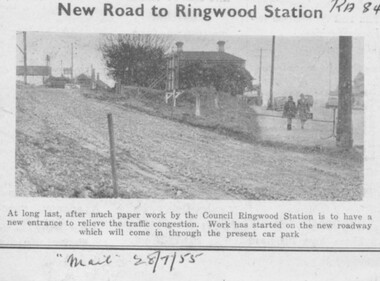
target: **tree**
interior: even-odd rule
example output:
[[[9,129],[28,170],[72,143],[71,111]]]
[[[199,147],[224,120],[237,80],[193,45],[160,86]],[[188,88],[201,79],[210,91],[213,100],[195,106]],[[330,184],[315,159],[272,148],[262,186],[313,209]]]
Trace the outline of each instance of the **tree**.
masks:
[[[213,81],[212,82],[213,77],[212,68],[201,61],[194,61],[196,62],[186,64],[186,65],[180,67],[179,72],[179,81],[181,89],[189,89],[197,87],[208,87],[212,85]]]
[[[107,68],[110,76],[117,81],[129,85],[135,85],[147,87],[150,83],[161,75],[165,70],[166,65],[165,52],[170,45],[167,37],[149,34],[119,34],[117,35],[105,35],[100,47]]]
[[[234,96],[243,94],[245,89],[252,87],[252,82],[253,78],[249,72],[244,68],[238,65],[231,63],[228,64],[224,63],[219,63],[221,64],[216,64],[212,66],[212,81],[217,91],[229,93]]]
[[[179,69],[179,81],[181,89],[186,89],[195,96],[196,100],[195,115],[200,117],[201,113],[200,111],[201,101],[201,96],[207,95],[208,93],[212,91],[211,87],[213,83],[212,82],[212,78],[213,76],[211,67],[205,64],[200,61],[195,62],[190,64],[187,64]]]
[[[192,89],[191,92],[196,96],[196,115],[200,116],[200,97],[203,95],[214,94],[215,98],[215,107],[219,109],[219,92],[227,92],[234,96],[243,94],[245,89],[252,86],[252,82],[253,78],[249,72],[244,67],[231,63],[206,64],[201,61],[197,61],[186,65],[180,68],[179,75],[180,87],[183,89]]]

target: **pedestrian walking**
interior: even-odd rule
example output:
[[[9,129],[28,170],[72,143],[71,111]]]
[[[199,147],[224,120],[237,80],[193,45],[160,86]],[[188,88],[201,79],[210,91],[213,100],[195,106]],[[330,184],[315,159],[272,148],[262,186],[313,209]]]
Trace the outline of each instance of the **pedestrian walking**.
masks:
[[[291,130],[292,128],[292,119],[295,118],[297,112],[297,108],[292,96],[289,96],[287,101],[284,106],[283,117],[287,118],[287,130]]]
[[[304,126],[308,118],[310,111],[310,107],[308,102],[303,93],[302,95],[301,93],[300,98],[297,103],[297,109],[298,115],[300,119],[301,125],[301,129],[304,129]]]

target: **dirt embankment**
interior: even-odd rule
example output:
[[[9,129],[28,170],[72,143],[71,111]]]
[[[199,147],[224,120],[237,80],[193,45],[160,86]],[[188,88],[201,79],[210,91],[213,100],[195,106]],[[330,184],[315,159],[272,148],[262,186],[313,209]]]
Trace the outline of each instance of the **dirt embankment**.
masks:
[[[215,95],[211,95],[201,97],[201,116],[195,116],[195,97],[190,93],[186,92],[179,96],[176,101],[176,107],[172,107],[173,101],[171,97],[166,104],[164,97],[165,93],[162,91],[146,88],[128,87],[124,86],[123,91],[119,96],[113,92],[103,92],[83,91],[84,96],[97,99],[130,108],[152,115],[197,127],[229,136],[239,140],[251,142],[260,140],[260,127],[258,123],[254,109],[247,104],[240,96],[236,97],[226,93],[219,93],[218,100],[218,107],[215,106]]]
[[[277,200],[361,200],[363,192],[363,162],[341,154],[333,155],[318,152],[306,153],[240,141],[230,137],[151,115],[114,103],[85,98],[80,92],[38,88],[17,91],[17,127],[16,178],[17,194],[21,196],[87,197],[109,197],[111,192],[111,173],[109,163],[107,113],[111,112],[114,118],[117,149],[116,153],[119,182],[122,197],[133,198],[222,199]]]

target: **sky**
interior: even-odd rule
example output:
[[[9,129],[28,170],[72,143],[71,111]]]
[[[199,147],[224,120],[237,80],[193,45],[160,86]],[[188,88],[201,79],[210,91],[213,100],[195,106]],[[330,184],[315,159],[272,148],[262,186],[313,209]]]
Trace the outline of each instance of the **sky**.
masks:
[[[285,96],[292,95],[296,97],[301,93],[314,95],[315,99],[326,100],[330,89],[336,90],[338,82],[338,37],[286,37],[276,36],[274,78],[274,96]],[[90,75],[92,65],[99,73],[101,79],[112,87],[114,82],[108,75],[99,47],[105,35],[98,34],[62,33],[42,32],[27,32],[28,60],[28,65],[45,65],[46,54],[51,57],[52,74],[59,77],[62,72],[62,67],[71,67],[71,44],[74,43],[74,76],[83,73]],[[175,42],[180,41],[184,42],[183,51],[217,51],[217,41],[221,40],[226,41],[225,51],[246,60],[246,67],[255,79],[254,84],[259,82],[260,49],[262,49],[262,88],[265,102],[269,97],[272,36],[207,36],[185,35],[170,35],[168,39],[173,45],[168,51],[175,50]],[[364,72],[364,39],[360,37],[353,37],[353,79],[360,72]],[[17,51],[17,65],[23,65],[22,52]],[[43,78],[29,77],[30,83],[40,84]],[[17,34],[17,43],[22,47],[22,34]]]

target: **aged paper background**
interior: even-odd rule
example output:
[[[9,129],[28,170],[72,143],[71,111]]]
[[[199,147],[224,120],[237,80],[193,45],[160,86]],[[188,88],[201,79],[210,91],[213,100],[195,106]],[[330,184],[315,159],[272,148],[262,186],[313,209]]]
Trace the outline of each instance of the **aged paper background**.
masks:
[[[331,2],[327,1],[243,1],[227,2],[232,7],[256,5],[261,8],[267,4],[292,7],[301,4],[305,7],[323,9],[325,18],[319,20],[295,19],[230,19],[204,21],[200,19],[154,18],[147,13],[145,17],[129,19],[121,17],[114,18],[98,16],[88,17],[57,17],[57,0],[10,1],[0,0],[0,54],[1,58],[0,132],[0,243],[4,249],[0,249],[0,280],[125,280],[138,278],[142,280],[163,279],[208,280],[325,280],[333,278],[339,280],[376,280],[380,278],[379,253],[380,247],[379,204],[380,192],[378,188],[380,160],[378,127],[380,99],[377,85],[380,80],[379,15],[361,13],[361,8],[349,14],[329,13]],[[196,35],[308,36],[332,36],[347,35],[364,37],[365,103],[364,200],[352,202],[298,201],[160,200],[130,199],[132,200],[33,198],[15,197],[15,91],[16,31],[74,32],[83,33],[146,33]],[[100,210],[121,211],[160,211],[227,212],[233,210],[268,213],[275,212],[342,214],[347,213],[373,216],[372,230],[364,232],[339,231],[327,232],[309,230],[298,240],[269,240],[262,238],[252,244],[249,239],[233,240],[205,237],[195,240],[183,238],[174,239],[166,237],[131,238],[81,237],[72,231],[45,231],[21,228],[16,231],[6,226],[6,217],[10,209],[36,209],[34,208],[52,209],[64,212],[74,210],[91,212]],[[204,251],[199,263],[178,266],[171,273],[165,267],[153,274],[150,267],[133,267],[134,254],[146,254],[158,247],[171,246],[170,252],[182,246],[200,252]],[[58,255],[66,257],[73,252],[81,257],[94,258],[104,255],[108,247],[128,247],[128,250],[110,250],[107,254],[120,256],[107,267],[72,269]],[[155,4],[171,8],[177,1],[142,1],[147,7]],[[219,6],[226,2],[211,1],[194,1],[192,5],[207,6]],[[103,1],[85,1],[74,1],[78,5],[102,7]],[[134,2],[114,0],[113,5],[123,7]],[[93,249],[87,251],[78,249],[87,245]],[[59,250],[58,248],[74,245],[72,249]],[[95,249],[99,245],[103,246],[101,252]],[[243,251],[225,251],[228,247],[232,249]],[[357,1],[358,8],[365,1]]]

